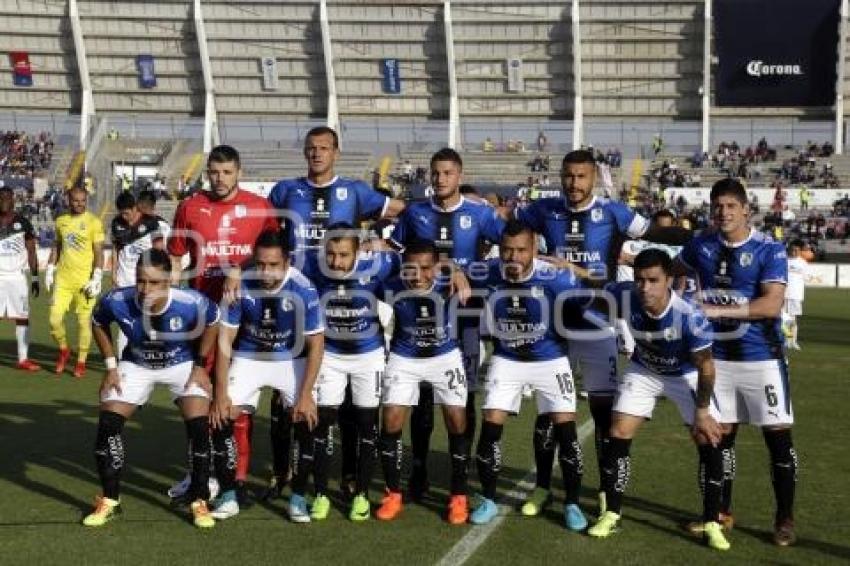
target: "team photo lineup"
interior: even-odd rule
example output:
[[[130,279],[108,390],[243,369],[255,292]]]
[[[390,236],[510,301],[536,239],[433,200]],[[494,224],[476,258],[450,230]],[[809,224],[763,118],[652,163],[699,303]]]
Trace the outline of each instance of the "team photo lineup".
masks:
[[[406,508],[430,497],[435,477],[448,478],[440,516],[449,525],[487,526],[502,515],[503,434],[520,410],[537,411],[533,426],[511,438],[521,452],[534,454],[534,484],[511,513],[534,518],[555,505],[564,531],[616,546],[623,516],[628,517],[632,441],[662,398],[673,404],[697,450],[676,448],[691,465],[670,472],[694,475],[692,519],[680,527],[695,542],[721,552],[734,548],[733,486],[736,474],[736,435],[741,424],[759,427],[770,461],[758,481],[771,485],[773,530],[767,543],[786,547],[795,544],[794,501],[800,467],[792,438],[793,414],[786,349],[797,346],[795,318],[802,313],[801,243],[778,242],[751,227],[749,195],[738,179],[721,179],[710,188],[710,225],[696,233],[665,210],[647,219],[624,203],[597,194],[597,157],[585,149],[567,152],[557,165],[564,193],[517,204],[487,200],[463,182],[463,156],[449,147],[434,152],[427,167],[432,196],[415,202],[390,198],[362,181],[335,174],[341,152],[336,131],[322,125],[309,131],[304,140],[305,176],[278,181],[266,198],[240,188],[241,156],[233,146],[215,146],[205,160],[209,187],[181,201],[172,220],[157,217],[150,194],[119,193],[110,229],[87,208],[87,188],[76,185],[66,192],[67,210],[55,219],[57,237],[40,286],[32,224],[14,211],[13,191],[0,188],[4,316],[14,320],[20,370],[41,369],[28,353],[28,294],[50,293],[49,329],[58,352],[53,371],[85,378],[92,337],[105,367],[98,391],[94,459],[101,490],[81,521],[86,528],[109,528],[122,511],[122,474],[139,462],[123,430],[159,384],[166,387],[186,427],[155,442],[186,444],[188,470],[165,492],[196,528],[209,530],[222,521],[236,522],[258,501],[284,500],[286,520],[296,523],[322,522],[335,508],[353,522],[404,522]],[[267,440],[253,433],[255,415],[264,403],[270,408],[271,478],[262,493],[247,486],[255,446]],[[430,458],[436,404],[442,413],[449,458]],[[593,443],[583,447],[576,413],[586,400]],[[78,323],[77,344],[70,344],[63,321],[71,308]],[[552,481],[556,458],[562,475],[556,496]],[[598,477],[584,477],[589,459],[597,462]],[[104,261],[104,245],[112,244],[111,270]],[[597,495],[581,499],[583,485]]]

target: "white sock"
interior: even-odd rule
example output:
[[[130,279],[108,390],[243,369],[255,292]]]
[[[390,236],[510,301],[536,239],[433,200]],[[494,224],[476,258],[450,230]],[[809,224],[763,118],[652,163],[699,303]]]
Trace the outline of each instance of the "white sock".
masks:
[[[15,325],[15,332],[17,343],[18,354],[19,362],[28,358],[29,332],[29,325]]]

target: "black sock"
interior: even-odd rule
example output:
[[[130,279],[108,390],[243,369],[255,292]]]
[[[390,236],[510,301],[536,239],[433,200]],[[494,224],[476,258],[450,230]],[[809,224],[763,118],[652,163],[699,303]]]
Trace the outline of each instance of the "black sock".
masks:
[[[356,415],[358,441],[357,448],[357,494],[367,494],[370,486],[373,473],[378,436],[377,428],[378,418],[378,408],[356,408]]]
[[[763,429],[763,435],[770,454],[772,484],[776,500],[776,523],[788,519],[793,519],[793,508],[798,466],[797,456],[794,448],[790,429],[773,430]]]
[[[279,392],[275,389],[272,396],[270,415],[270,434],[273,464],[273,472],[282,486],[289,474],[292,444],[291,440],[292,430],[291,416],[282,404]]]
[[[392,492],[399,492],[401,481],[402,447],[401,431],[392,433],[382,431],[380,439],[380,444],[381,460],[387,489]]]
[[[737,430],[733,429],[733,431],[722,436],[719,448],[721,451],[723,471],[723,482],[721,500],[721,512],[728,514],[731,512],[733,485],[736,474],[736,461],[735,442]]]
[[[457,434],[449,433],[449,449],[451,461],[451,480],[450,485],[451,495],[466,495],[467,489],[470,444],[465,432]]]
[[[714,447],[709,444],[698,445],[699,458],[701,468],[700,472],[703,501],[703,521],[718,521],[721,505],[723,478],[723,459],[722,452],[719,447]]]
[[[576,423],[573,421],[554,424],[554,437],[558,446],[559,460],[562,470],[565,495],[565,503],[577,505],[580,493],[583,470],[583,457],[582,450],[577,438]]]
[[[341,471],[343,479],[354,478],[358,472],[358,409],[353,404],[349,385],[346,389],[345,399],[338,409],[338,426],[340,434],[341,450]]]
[[[304,496],[306,490],[309,477],[313,470],[315,441],[312,431],[310,431],[306,422],[301,421],[294,424],[295,448],[295,456],[294,460],[295,464],[291,486],[293,494]]]
[[[551,479],[555,456],[555,445],[553,437],[553,430],[551,420],[547,414],[541,414],[537,416],[534,427],[533,436],[534,457],[536,468],[536,486],[548,490],[551,488]]]
[[[430,441],[434,426],[434,416],[433,387],[428,383],[420,383],[419,405],[413,407],[410,419],[411,433],[411,445],[412,457],[411,476],[418,481],[424,481],[427,477],[427,459],[430,448]]]
[[[228,419],[225,425],[218,429],[214,429],[212,434],[213,442],[213,447],[212,449],[215,474],[220,486],[220,491],[223,493],[235,489],[235,480],[237,457],[237,453],[235,441],[233,437],[233,423]]]
[[[475,402],[475,391],[468,391],[467,395],[466,414],[466,428],[464,434],[470,447],[474,442],[477,423],[477,414]]]
[[[617,514],[621,513],[623,495],[627,487],[630,476],[630,453],[631,440],[610,437],[604,441],[602,450],[603,462],[601,467],[602,477],[602,488],[606,495],[606,502],[607,510]]]
[[[103,496],[117,501],[120,496],[120,479],[125,457],[122,432],[126,418],[119,414],[109,411],[100,411],[94,454],[103,492]]]
[[[190,474],[191,478],[190,493],[193,500],[200,499],[205,501],[209,499],[210,453],[210,441],[209,420],[207,416],[191,418],[185,421],[186,430],[190,448],[191,458]]]
[[[595,426],[595,442],[597,461],[599,469],[600,486],[602,485],[603,479],[602,467],[603,459],[603,444],[610,435],[610,430],[612,422],[612,417],[613,397],[594,397],[592,402],[589,403],[591,413]]]
[[[314,456],[313,469],[315,494],[325,494],[327,491],[329,466],[333,455],[333,445],[332,428],[336,421],[337,413],[335,408],[331,407],[319,407],[318,412],[318,423],[313,431],[314,439]]]
[[[479,479],[484,497],[491,500],[495,500],[497,484],[502,462],[500,442],[504,426],[483,420],[477,448],[476,460]]]

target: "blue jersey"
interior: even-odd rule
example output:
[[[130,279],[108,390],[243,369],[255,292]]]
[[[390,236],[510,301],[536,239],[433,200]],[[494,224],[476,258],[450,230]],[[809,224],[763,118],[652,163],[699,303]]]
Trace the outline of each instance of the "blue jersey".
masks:
[[[632,362],[662,376],[678,376],[696,371],[691,359],[692,353],[712,347],[712,326],[699,309],[675,293],[670,292],[670,299],[666,310],[658,317],[652,316],[642,308],[632,282],[618,283],[607,287],[616,300],[619,316],[627,321],[635,340],[635,347],[631,357]]]
[[[261,360],[283,360],[304,357],[303,336],[321,333],[324,329],[323,320],[318,294],[311,282],[294,267],[290,267],[282,284],[274,290],[264,290],[255,279],[244,279],[240,291],[240,298],[229,306],[222,316],[222,325],[238,328],[234,349],[234,356]]]
[[[110,324],[114,321],[128,340],[128,344],[120,354],[120,359],[150,369],[160,369],[174,366],[194,359],[199,329],[216,324],[220,316],[218,306],[204,295],[194,290],[171,288],[169,292],[169,299],[163,311],[155,314],[143,312],[137,300],[136,287],[123,287],[111,291],[98,302],[92,317],[92,323],[107,330]]]
[[[389,203],[388,198],[374,190],[362,181],[338,176],[323,186],[315,185],[306,178],[282,180],[273,187],[268,198],[276,209],[288,211],[288,216],[281,220],[293,250],[320,248],[326,229],[333,224],[346,223],[356,228],[363,219],[381,216]]]
[[[451,299],[448,295],[448,286],[435,281],[430,291],[418,291],[410,289],[400,276],[389,280],[383,287],[385,301],[393,308],[395,319],[390,348],[391,352],[404,357],[413,358],[427,358],[441,355],[458,348],[455,328],[450,316],[450,303]]]
[[[685,246],[679,256],[680,260],[695,273],[702,302],[719,305],[747,304],[762,295],[762,284],[775,283],[787,284],[787,256],[784,246],[753,230],[748,239],[739,244],[731,245],[725,242],[719,233],[704,234],[696,238]],[[779,317],[746,321],[723,319],[712,321],[715,333],[713,353],[716,359],[734,361],[761,361],[782,358],[784,342]]]
[[[351,272],[340,278],[332,276],[316,254],[308,254],[303,272],[316,286],[326,318],[325,350],[345,354],[367,353],[384,347],[383,331],[377,313],[378,296],[382,283],[399,272],[401,257],[395,252],[360,253]]]
[[[565,328],[568,318],[574,320],[581,317],[581,308],[587,304],[587,297],[561,295],[582,288],[574,274],[568,270],[559,270],[541,260],[535,260],[532,274],[520,281],[510,281],[505,279],[502,273],[503,267],[501,260],[492,260],[488,263],[489,271],[487,280],[483,282],[488,292],[487,308],[490,330],[495,340],[494,354],[511,360],[530,361],[540,361],[556,359],[567,355],[567,341],[557,334],[559,323]]]
[[[498,244],[505,227],[505,222],[498,214],[495,208],[483,203],[473,202],[461,197],[460,202],[451,210],[441,210],[432,201],[415,203],[405,208],[390,237],[395,244],[402,248],[416,240],[426,240],[433,241],[440,255],[453,259],[459,266],[464,267],[481,258],[481,244],[486,241]]]

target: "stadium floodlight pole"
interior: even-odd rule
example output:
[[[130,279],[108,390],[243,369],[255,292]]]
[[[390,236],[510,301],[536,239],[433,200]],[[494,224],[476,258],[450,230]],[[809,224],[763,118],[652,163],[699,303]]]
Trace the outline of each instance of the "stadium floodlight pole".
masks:
[[[845,59],[845,48],[847,41],[847,34],[848,16],[850,16],[850,8],[848,0],[842,0],[840,10],[838,54],[836,85],[835,118],[835,137],[834,150],[836,154],[843,154],[844,108],[844,99],[843,94],[846,70]]]
[[[337,137],[339,141],[339,147],[342,147],[342,134],[340,123],[335,75],[333,65],[333,55],[328,12],[326,0],[320,0],[320,26],[322,39],[324,62],[328,96],[327,101],[327,126],[331,128],[337,133]]]
[[[711,94],[711,49],[712,27],[712,0],[705,0],[704,9],[704,35],[703,72],[702,101],[702,130],[701,149],[703,153],[710,151],[710,116]]]
[[[89,131],[92,125],[92,120],[95,114],[95,108],[89,70],[78,5],[76,0],[69,0],[69,15],[76,54],[77,66],[80,80],[82,95],[81,113],[79,139],[80,143],[80,150],[84,151],[88,148],[89,136]]]
[[[208,154],[214,145],[220,145],[220,135],[215,104],[215,94],[213,76],[203,15],[200,0],[194,0],[193,16],[205,89],[205,110],[203,144],[203,153]]]
[[[573,137],[573,149],[579,149],[584,141],[584,125],[582,77],[582,61],[580,31],[579,0],[572,0],[571,16],[572,24],[572,35],[574,90],[574,114]]]
[[[449,118],[448,147],[455,149],[459,144],[460,121],[459,114],[459,107],[456,70],[455,65],[455,55],[453,35],[453,29],[451,13],[451,1],[445,0],[443,8],[444,31],[447,61],[447,69],[449,93]]]

